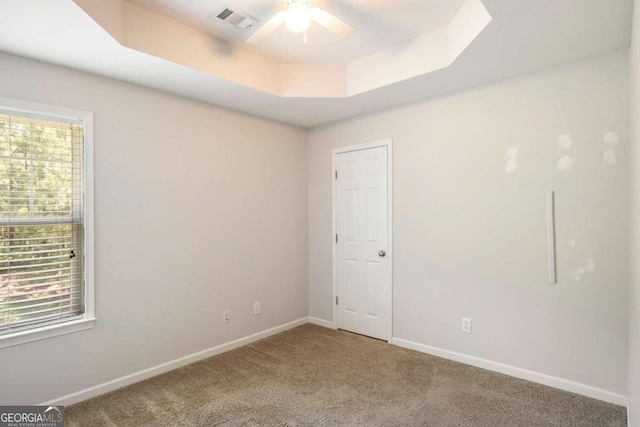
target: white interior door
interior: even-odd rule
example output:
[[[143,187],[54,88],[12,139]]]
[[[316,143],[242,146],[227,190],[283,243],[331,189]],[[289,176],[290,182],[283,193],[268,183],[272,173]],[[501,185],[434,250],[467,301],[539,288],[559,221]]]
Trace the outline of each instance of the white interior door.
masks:
[[[392,321],[392,297],[389,254],[388,217],[388,146],[377,147],[340,153],[336,155],[335,200],[335,217],[336,238],[335,242],[336,320],[338,328],[385,340],[391,339]]]

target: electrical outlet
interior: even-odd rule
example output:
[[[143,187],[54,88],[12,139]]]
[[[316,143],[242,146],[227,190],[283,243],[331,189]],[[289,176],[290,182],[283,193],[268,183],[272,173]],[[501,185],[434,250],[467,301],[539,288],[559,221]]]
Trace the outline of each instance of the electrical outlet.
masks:
[[[226,324],[230,322],[230,312],[228,311],[224,311],[223,314],[223,323],[225,323]]]
[[[468,318],[462,318],[462,332],[471,334],[472,332],[472,320]]]
[[[254,315],[257,315],[261,313],[261,307],[260,302],[254,302]]]

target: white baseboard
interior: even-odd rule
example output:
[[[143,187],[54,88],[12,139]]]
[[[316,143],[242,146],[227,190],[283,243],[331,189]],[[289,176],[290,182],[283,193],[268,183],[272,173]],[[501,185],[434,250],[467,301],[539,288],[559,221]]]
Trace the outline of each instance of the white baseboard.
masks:
[[[336,329],[335,324],[334,322],[325,320],[323,319],[312,317],[311,316],[308,318],[308,322],[315,325],[331,329]]]
[[[164,363],[94,386],[40,404],[41,406],[58,405],[68,406],[109,392],[144,380],[199,361],[234,349],[254,342],[307,323],[309,320],[305,317],[267,330],[198,352]]]
[[[308,323],[332,329],[336,329],[334,322],[312,317],[305,317],[261,332],[204,350],[94,386],[40,404],[41,406],[58,405],[68,406],[144,380],[225,352],[232,350],[304,324]],[[402,347],[489,370],[586,396],[627,407],[628,419],[630,423],[631,417],[630,410],[626,396],[583,384],[520,368],[422,344],[398,338],[392,338],[390,343]]]
[[[548,386],[582,395],[618,405],[627,406],[627,397],[613,392],[572,381],[496,362],[464,354],[438,348],[398,338],[392,338],[391,343],[398,346],[462,363],[515,377]]]

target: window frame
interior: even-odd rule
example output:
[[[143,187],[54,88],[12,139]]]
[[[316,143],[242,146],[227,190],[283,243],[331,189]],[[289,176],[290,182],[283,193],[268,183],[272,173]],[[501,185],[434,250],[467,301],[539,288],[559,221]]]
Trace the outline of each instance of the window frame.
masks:
[[[93,167],[93,112],[71,109],[64,107],[43,104],[0,97],[0,108],[9,111],[28,116],[33,115],[55,119],[74,120],[81,120],[84,129],[83,144],[83,165],[84,253],[84,313],[79,317],[75,317],[69,320],[58,320],[0,336],[0,349],[93,328],[96,322],[95,311],[94,266],[94,220]]]

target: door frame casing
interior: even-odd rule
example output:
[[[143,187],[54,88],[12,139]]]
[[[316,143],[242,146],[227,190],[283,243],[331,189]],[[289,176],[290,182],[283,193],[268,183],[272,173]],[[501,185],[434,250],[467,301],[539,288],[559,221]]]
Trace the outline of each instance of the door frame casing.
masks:
[[[393,190],[392,171],[393,158],[392,153],[393,141],[391,138],[372,142],[334,148],[332,151],[332,173],[331,177],[332,181],[332,287],[333,325],[335,329],[338,329],[337,318],[337,306],[335,302],[337,295],[337,267],[336,263],[337,245],[335,238],[337,231],[337,209],[336,205],[337,197],[337,181],[334,174],[337,170],[337,162],[339,154],[382,147],[387,147],[387,244],[386,255],[388,264],[387,275],[390,291],[390,318],[387,327],[386,339],[390,344],[393,336],[393,227],[393,217],[392,213],[393,203]]]

